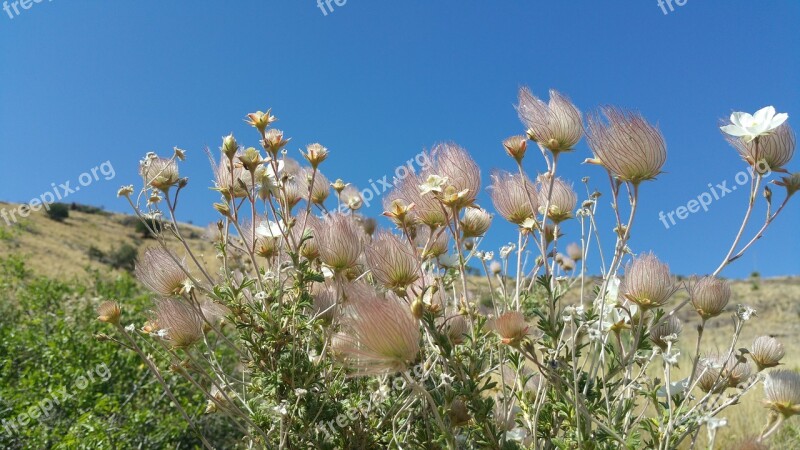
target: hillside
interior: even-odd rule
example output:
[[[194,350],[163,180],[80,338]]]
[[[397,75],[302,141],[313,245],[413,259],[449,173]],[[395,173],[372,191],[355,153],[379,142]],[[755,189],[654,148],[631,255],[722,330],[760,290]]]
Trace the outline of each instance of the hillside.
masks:
[[[21,256],[35,274],[60,279],[81,279],[86,276],[88,270],[99,270],[104,272],[125,270],[134,250],[138,253],[151,246],[156,245],[156,241],[145,237],[136,228],[137,218],[128,215],[112,213],[77,204],[78,209],[71,209],[68,217],[62,223],[48,218],[43,211],[33,212],[27,217],[10,226],[4,221],[0,221],[0,256],[15,254]],[[216,261],[214,248],[203,236],[205,229],[188,224],[181,224],[181,231],[193,250],[208,264]],[[0,209],[10,210],[19,206],[0,201]]]

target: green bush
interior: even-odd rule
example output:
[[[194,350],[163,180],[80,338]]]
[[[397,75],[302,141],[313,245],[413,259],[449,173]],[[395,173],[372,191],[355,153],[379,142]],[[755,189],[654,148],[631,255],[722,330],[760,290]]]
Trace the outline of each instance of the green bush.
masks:
[[[62,222],[69,217],[69,213],[70,209],[69,205],[62,203],[54,203],[49,205],[46,209],[46,213],[47,217],[58,222]]]
[[[0,449],[50,448],[67,449],[157,448],[199,448],[201,444],[179,415],[174,414],[169,400],[136,355],[93,337],[96,333],[109,331],[108,327],[96,321],[95,309],[101,298],[116,298],[123,304],[127,322],[141,324],[146,317],[130,314],[150,303],[147,297],[142,295],[134,279],[127,275],[108,280],[96,273],[93,285],[88,287],[32,276],[19,257],[0,258],[0,394]],[[217,415],[202,415],[205,399],[177,381],[178,375],[168,375],[167,380],[179,400],[196,418],[217,448],[236,448],[235,432]]]
[[[136,248],[128,244],[124,244],[117,249],[113,249],[105,258],[104,261],[116,269],[121,269],[133,271],[138,252]]]

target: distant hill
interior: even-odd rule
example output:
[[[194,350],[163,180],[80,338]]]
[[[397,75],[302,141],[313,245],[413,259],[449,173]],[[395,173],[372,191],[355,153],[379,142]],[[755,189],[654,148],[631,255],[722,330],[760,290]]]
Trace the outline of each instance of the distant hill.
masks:
[[[44,211],[32,211],[28,217],[9,224],[0,217],[0,256],[15,254],[24,258],[27,267],[37,274],[61,279],[84,278],[89,268],[104,271],[122,271],[130,267],[131,258],[149,247],[157,244],[154,239],[146,238],[141,230],[137,230],[138,219],[130,215],[106,212],[101,209],[78,204],[68,204],[69,216],[61,222],[49,218]],[[181,232],[187,239],[192,250],[202,256],[203,260],[213,266],[216,261],[216,251],[208,240],[203,237],[205,229],[187,224],[181,224]],[[0,202],[0,209],[10,210],[18,208],[18,204]]]

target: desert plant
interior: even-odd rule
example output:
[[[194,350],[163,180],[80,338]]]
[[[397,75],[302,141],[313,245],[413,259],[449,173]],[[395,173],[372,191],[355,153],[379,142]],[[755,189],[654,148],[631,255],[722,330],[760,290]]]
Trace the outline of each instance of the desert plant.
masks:
[[[745,218],[726,255],[709,276],[680,284],[657,256],[629,248],[634,221],[650,184],[661,172],[668,153],[662,133],[639,113],[608,107],[590,115],[585,129],[582,114],[566,97],[554,91],[547,103],[523,88],[517,108],[527,135],[508,138],[502,145],[517,167],[513,173],[496,172],[490,194],[500,216],[517,226],[516,242],[491,253],[479,247],[492,219],[475,204],[481,181],[479,169],[466,150],[450,142],[433,147],[422,170],[396,181],[383,206],[395,229],[374,232],[374,224],[358,214],[364,200],[357,189],[339,179],[332,184],[337,212],[329,212],[320,168],[330,152],[320,144],[309,145],[303,154],[309,168],[286,156],[287,137],[270,125],[276,120],[270,111],[248,114],[262,149],[241,146],[232,135],[223,138],[219,158],[211,155],[218,201],[213,206],[221,217],[210,234],[223,265],[219,272],[209,269],[191,249],[177,224],[177,199],[189,182],[178,173],[186,152],[176,148],[170,158],[149,154],[141,161],[142,188],[122,187],[119,192],[160,245],[158,256],[139,260],[136,275],[155,292],[155,314],[144,324],[133,324],[127,304],[103,303],[99,317],[115,330],[118,343],[137,353],[206,447],[211,447],[192,413],[199,405],[177,402],[173,386],[164,380],[168,369],[207,397],[207,413],[225,414],[249,445],[267,448],[647,448],[670,449],[695,440],[703,427],[713,440],[723,423],[716,417],[765,379],[772,412],[760,441],[767,440],[796,409],[795,373],[771,371],[782,355],[780,344],[763,339],[750,352],[737,346],[742,329],[753,317],[753,308],[737,305],[728,347],[712,354],[702,346],[707,323],[718,320],[728,304],[731,290],[718,275],[761,237],[800,186],[800,176],[783,178],[786,194],[780,206],[772,210],[773,195],[766,196],[770,209],[762,228],[745,244],[742,240],[763,183],[759,145],[768,140],[770,154],[783,165],[793,152],[794,139],[770,139],[770,133],[781,125],[781,136],[792,135],[784,116],[767,107],[754,116],[737,112],[723,129],[754,171]],[[605,170],[615,223],[613,253],[602,255],[606,235],[596,222],[600,193],[586,177],[580,190],[558,173],[585,132],[594,155],[589,161]],[[675,315],[690,303],[701,320],[687,378],[675,379],[682,327]],[[469,286],[468,264],[480,265],[490,288],[487,299]],[[528,146],[539,147],[545,170],[530,177],[525,167]],[[572,223],[579,229],[566,255],[557,252]],[[588,275],[590,265],[603,275],[596,284]],[[689,298],[677,304],[674,293],[686,289]],[[566,301],[569,290],[578,290],[578,302]],[[164,218],[163,230],[151,225]]]

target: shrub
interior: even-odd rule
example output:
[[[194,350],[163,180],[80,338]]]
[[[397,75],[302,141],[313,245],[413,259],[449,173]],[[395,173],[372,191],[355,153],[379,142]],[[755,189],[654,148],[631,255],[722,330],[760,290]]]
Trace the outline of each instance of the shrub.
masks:
[[[45,210],[47,217],[53,220],[58,222],[62,222],[69,217],[69,213],[70,209],[69,205],[62,203],[52,203]]]
[[[384,214],[396,229],[377,232],[358,212],[364,202],[358,189],[339,180],[332,184],[337,202],[325,207],[328,182],[318,185],[319,168],[329,153],[320,143],[307,146],[305,167],[280,152],[289,140],[269,125],[276,119],[267,111],[248,114],[263,150],[241,148],[233,135],[223,138],[219,163],[213,163],[220,233],[212,235],[224,269],[219,273],[204,265],[179,233],[155,233],[161,248],[136,275],[156,292],[153,317],[142,328],[109,302],[99,314],[127,349],[140,356],[170,397],[178,385],[206,395],[208,413],[223,414],[241,433],[244,445],[265,448],[644,448],[673,449],[694,441],[704,427],[712,442],[722,422],[714,418],[737,405],[745,394],[766,378],[770,414],[760,440],[768,440],[785,418],[800,411],[800,374],[755,370],[751,351],[739,344],[741,333],[756,311],[744,304],[737,307],[728,346],[713,353],[707,337],[719,331],[732,292],[720,273],[753,245],[784,208],[772,209],[755,237],[742,239],[763,182],[755,154],[784,164],[795,150],[789,130],[776,131],[786,118],[768,107],[753,118],[737,112],[724,130],[755,173],[743,223],[728,252],[708,277],[678,282],[665,262],[629,241],[636,217],[667,157],[665,137],[638,113],[607,107],[589,116],[586,127],[579,109],[554,90],[548,103],[522,88],[518,110],[526,134],[507,139],[502,145],[516,166],[514,172],[495,172],[489,190],[494,207],[518,232],[497,252],[480,249],[480,241],[493,217],[474,203],[481,188],[480,170],[467,151],[453,143],[440,144],[424,155],[422,172],[405,175],[386,196]],[[140,166],[144,184],[138,194],[126,187],[120,195],[149,200],[134,210],[173,219],[178,196],[188,185],[178,174],[185,154],[177,149],[172,157],[146,156]],[[603,196],[587,177],[582,196],[558,172],[585,131],[605,188]],[[696,310],[697,342],[681,341],[683,307]],[[176,401],[173,406],[202,440],[204,427],[189,412],[197,406]],[[528,176],[522,161],[530,162],[529,144],[539,147],[545,173]],[[596,227],[596,210],[611,203],[614,231]],[[468,264],[482,267],[489,289],[474,288]],[[781,344],[758,350],[772,365],[783,355]],[[800,176],[783,178],[786,201],[799,188]],[[694,348],[683,366],[688,376],[677,376],[681,348]],[[173,237],[185,244],[185,259],[165,245]],[[181,385],[161,381],[168,372],[184,378]],[[316,217],[312,208],[328,211],[338,206],[339,211]],[[563,245],[566,238],[592,246]],[[677,290],[689,294],[687,302],[676,299]],[[614,251],[595,256],[600,247]]]
[[[116,269],[123,269],[129,271],[133,271],[138,252],[137,248],[128,244],[124,244],[118,248],[114,249],[104,258],[104,262]]]

